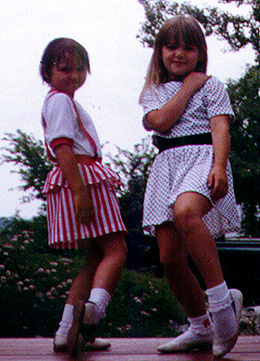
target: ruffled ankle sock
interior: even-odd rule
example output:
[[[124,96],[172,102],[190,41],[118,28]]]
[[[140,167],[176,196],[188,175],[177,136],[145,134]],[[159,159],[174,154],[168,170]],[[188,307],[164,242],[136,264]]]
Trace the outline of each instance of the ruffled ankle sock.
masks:
[[[111,298],[110,294],[104,289],[100,288],[93,288],[90,293],[90,298],[89,296],[88,302],[91,302],[95,304],[94,317],[94,322],[97,326],[101,318],[105,318],[106,314],[105,312]]]
[[[74,306],[70,304],[65,304],[62,316],[62,318],[59,324],[59,328],[56,333],[56,334],[63,335],[67,335],[72,324],[73,320],[73,314]]]
[[[208,312],[206,314],[198,317],[192,318],[188,318],[189,324],[190,322],[190,326],[189,328],[195,333],[201,335],[207,335],[213,333],[213,325],[210,319],[210,316]]]
[[[225,282],[224,282],[219,285],[209,289],[205,291],[208,297],[209,307],[209,311],[211,315],[214,326],[215,333],[216,337],[223,339],[229,338],[234,332],[236,328],[237,322],[235,313],[234,309],[232,305],[232,299],[229,291]]]

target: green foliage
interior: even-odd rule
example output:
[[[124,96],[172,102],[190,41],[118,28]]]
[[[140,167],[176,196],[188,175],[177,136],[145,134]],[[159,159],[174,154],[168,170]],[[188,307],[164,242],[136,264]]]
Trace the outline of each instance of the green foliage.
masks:
[[[38,334],[46,336],[54,333],[60,318],[62,308],[67,297],[68,291],[72,283],[72,279],[76,276],[78,267],[76,258],[73,260],[51,255],[47,256],[37,252],[37,244],[33,237],[32,233],[25,231],[9,239],[2,239],[0,243],[0,314],[1,322],[5,325],[0,332],[0,337],[34,336]]]
[[[253,66],[248,68],[244,76],[237,81],[230,81],[228,85],[228,89],[235,114],[236,120],[231,127],[231,132],[232,148],[231,159],[233,167],[235,190],[238,203],[242,205],[244,215],[243,224],[244,234],[256,237],[260,237],[260,222],[258,217],[260,201],[260,192],[259,188],[260,176],[260,130],[259,126],[260,118],[260,100],[259,96],[260,74],[258,66]]]
[[[148,176],[150,168],[155,157],[157,153],[155,149],[152,145],[152,140],[149,136],[141,140],[141,143],[134,145],[134,151],[132,152],[128,150],[116,146],[117,151],[115,156],[110,153],[106,154],[110,161],[108,164],[117,172],[119,172],[122,181],[122,185],[121,190],[119,194],[121,195],[125,194],[133,189],[135,183],[139,183],[141,190],[143,190],[145,186]]]
[[[260,23],[259,0],[253,0],[244,1],[236,0],[227,0],[219,1],[219,3],[235,3],[239,6],[246,5],[251,6],[251,10],[246,17],[220,10],[219,8],[213,7],[209,7],[201,9],[186,2],[180,4],[167,0],[138,0],[140,4],[142,4],[144,8],[146,19],[142,24],[138,36],[143,44],[152,47],[154,43],[154,39],[163,22],[170,17],[181,14],[189,14],[195,17],[201,24],[204,27],[206,36],[213,34],[215,34],[221,39],[226,40],[232,50],[238,50],[248,44],[250,44],[255,51],[257,60],[259,63],[259,27]]]
[[[22,234],[26,229],[29,233],[33,233],[34,237],[37,241],[35,244],[35,248],[37,252],[44,253],[51,253],[51,250],[47,242],[48,237],[47,222],[46,216],[43,212],[29,220],[25,220],[17,216],[12,218],[8,218],[4,219],[2,228],[0,231],[0,237],[5,238],[10,238],[14,237],[18,234]]]
[[[32,337],[36,335],[52,337],[57,329],[72,281],[83,265],[83,258],[79,252],[74,252],[68,256],[57,254],[50,255],[39,253],[33,233],[25,231],[18,235],[0,240],[0,316],[3,326],[0,331],[0,337]],[[108,309],[106,320],[100,324],[99,332],[100,336],[113,337],[123,337],[127,336],[140,337],[147,337],[161,335],[176,335],[178,324],[184,323],[186,319],[176,302],[168,285],[165,281],[160,282],[152,276],[125,270],[119,285],[114,294]]]
[[[45,199],[42,193],[42,188],[44,184],[47,174],[52,169],[52,165],[45,153],[45,150],[43,144],[40,140],[36,140],[33,135],[29,135],[18,129],[16,134],[7,133],[3,139],[9,143],[9,147],[4,147],[0,150],[4,150],[7,154],[2,154],[0,160],[2,165],[3,162],[12,163],[20,169],[11,171],[17,173],[21,176],[22,184],[21,189],[25,191],[30,190],[31,192],[26,198],[24,195],[24,201],[28,201],[34,198]]]
[[[126,266],[132,269],[137,269],[146,266],[150,266],[158,263],[153,263],[158,253],[158,249],[156,249],[154,255],[150,251],[149,243],[153,242],[153,238],[143,236],[142,222],[144,193],[149,171],[156,154],[156,150],[151,143],[151,136],[141,140],[141,143],[134,145],[134,152],[117,147],[116,155],[107,154],[110,167],[120,174],[122,185],[118,193],[122,216],[128,231],[126,238],[126,242],[128,247],[128,254]]]
[[[137,273],[133,271],[124,271],[123,275],[110,304],[107,311],[107,316],[105,321],[101,326],[102,334],[106,337],[111,337],[111,333],[115,337],[166,337],[175,336],[178,332],[178,325],[182,324],[186,322],[186,317],[178,305],[168,285],[165,280],[158,280],[149,274]]]

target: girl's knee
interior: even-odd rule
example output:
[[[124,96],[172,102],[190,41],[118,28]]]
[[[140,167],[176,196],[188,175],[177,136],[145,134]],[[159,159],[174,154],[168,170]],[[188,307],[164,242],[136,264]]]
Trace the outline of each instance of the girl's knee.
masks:
[[[118,262],[125,263],[127,255],[127,247],[122,233],[115,233],[113,234],[109,234],[106,238],[102,243],[103,253],[104,257],[111,257],[118,260]]]
[[[194,212],[193,208],[186,205],[182,206],[182,205],[174,208],[174,221],[177,229],[182,231],[185,230],[193,229],[194,225],[201,220],[201,217],[195,212]]]

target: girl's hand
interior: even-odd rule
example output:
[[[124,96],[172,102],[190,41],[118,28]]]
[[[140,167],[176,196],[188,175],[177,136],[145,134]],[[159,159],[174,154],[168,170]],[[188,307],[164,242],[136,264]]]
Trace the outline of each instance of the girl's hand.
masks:
[[[222,198],[227,194],[228,190],[228,182],[227,178],[226,169],[221,168],[219,167],[213,166],[208,178],[208,182],[207,186],[212,189],[211,197],[213,201],[216,201]]]
[[[176,122],[178,122],[185,110],[190,100],[194,93],[200,89],[206,82],[210,77],[205,74],[201,72],[193,72],[186,76],[182,85],[179,91],[165,104],[159,109],[153,110],[147,114],[147,120],[151,128],[152,129],[157,131],[162,134],[166,132],[174,126]]]
[[[75,209],[76,219],[79,223],[88,224],[91,220],[93,216],[93,205],[90,193],[90,190],[88,186],[85,186],[78,191],[74,192],[74,199]]]
[[[76,157],[71,148],[71,147],[65,144],[61,144],[61,145],[55,148],[55,152],[57,160],[57,162],[61,169],[64,176],[67,180],[70,188],[72,192],[74,200],[75,212],[77,222],[86,224],[89,223],[93,215],[93,206],[89,186],[85,186],[81,178],[78,166]]]
[[[190,74],[186,76],[183,82],[183,86],[190,90],[190,91],[192,94],[198,91],[206,82],[211,76],[206,75],[205,73],[199,72],[191,72]]]

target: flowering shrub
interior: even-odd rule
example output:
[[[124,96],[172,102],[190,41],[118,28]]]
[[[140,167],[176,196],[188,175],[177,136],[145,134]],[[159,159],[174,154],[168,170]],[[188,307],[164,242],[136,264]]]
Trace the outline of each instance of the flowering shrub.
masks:
[[[81,261],[76,257],[73,259],[64,258],[60,256],[41,254],[37,252],[37,244],[29,232],[25,231],[20,234],[13,237],[9,240],[0,240],[0,315],[1,323],[5,325],[0,331],[0,337],[6,337],[31,336],[39,334],[44,335],[49,335],[54,333],[57,327],[66,298],[73,279],[79,270]]]
[[[176,336],[180,331],[179,325],[186,323],[186,318],[183,312],[180,308],[169,287],[165,279],[161,280],[156,278],[151,274],[138,273],[138,272],[125,270],[118,286],[107,309],[107,318],[100,324],[99,328],[105,338],[111,335],[114,337],[159,337]]]
[[[38,252],[37,244],[31,233],[25,231],[7,240],[0,240],[0,316],[2,327],[0,331],[0,337],[22,337],[39,335],[52,337],[57,329],[72,281],[81,268],[83,260],[79,252],[73,252],[73,256],[65,257],[60,254],[43,254]],[[123,275],[107,310],[107,318],[100,323],[99,330],[99,335],[105,337],[144,337],[177,335],[179,324],[185,323],[185,318],[178,306],[165,280],[159,280],[150,275],[124,270]]]

